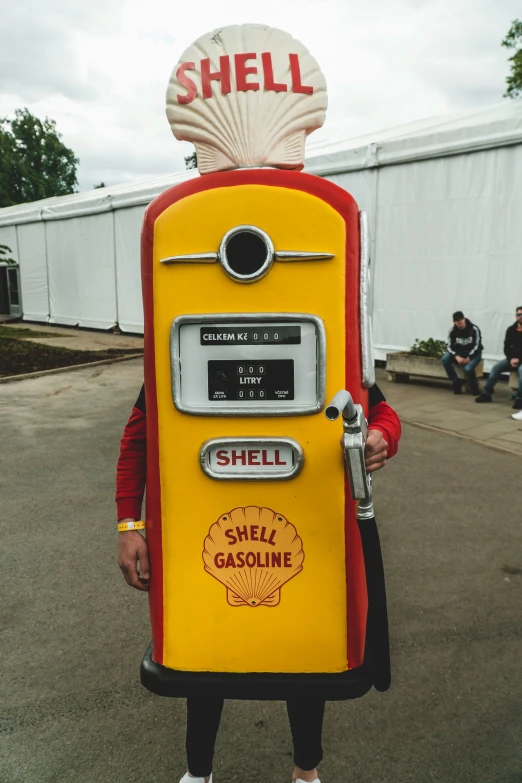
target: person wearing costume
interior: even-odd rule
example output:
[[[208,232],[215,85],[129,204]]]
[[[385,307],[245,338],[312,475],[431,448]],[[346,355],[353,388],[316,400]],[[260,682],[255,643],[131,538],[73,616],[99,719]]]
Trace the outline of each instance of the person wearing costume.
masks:
[[[145,488],[146,466],[146,409],[145,392],[143,386],[123,433],[117,467],[116,496],[118,521],[139,520]],[[293,741],[295,769],[293,775],[293,783],[319,783],[317,768],[323,756],[321,742],[325,701],[320,699],[307,699],[303,693],[303,699],[292,699],[286,703]],[[186,746],[188,771],[182,779],[182,783],[208,783],[211,777],[214,748],[223,706],[223,699],[209,699],[189,698],[187,702],[187,727]],[[401,433],[400,419],[377,386],[372,386],[369,390],[368,435],[365,451],[366,470],[370,473],[382,468],[388,459],[396,454]],[[128,584],[137,589],[147,592],[150,572],[146,539],[135,529],[119,533],[119,550],[118,563]]]

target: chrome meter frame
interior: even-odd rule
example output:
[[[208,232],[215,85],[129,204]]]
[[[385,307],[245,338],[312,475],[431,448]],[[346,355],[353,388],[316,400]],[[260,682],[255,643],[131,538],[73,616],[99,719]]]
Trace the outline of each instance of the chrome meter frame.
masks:
[[[235,313],[199,314],[178,316],[172,323],[170,341],[171,377],[172,400],[176,409],[183,413],[201,416],[228,417],[263,417],[309,415],[320,412],[325,405],[326,382],[326,340],[324,323],[318,316],[298,313]],[[184,399],[183,392],[183,360],[181,354],[181,341],[180,332],[185,325],[216,327],[239,325],[243,327],[270,325],[290,325],[299,323],[312,325],[315,332],[315,382],[314,399],[307,402],[269,400],[264,403],[255,402],[229,403],[188,404]],[[248,363],[250,357],[246,355],[240,358]],[[255,359],[261,361],[266,357],[259,357]],[[192,355],[190,361],[195,361]]]

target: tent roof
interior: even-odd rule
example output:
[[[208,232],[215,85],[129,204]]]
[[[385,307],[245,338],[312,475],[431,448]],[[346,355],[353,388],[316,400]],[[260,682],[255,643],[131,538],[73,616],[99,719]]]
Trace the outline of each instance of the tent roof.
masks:
[[[115,209],[140,205],[149,203],[158,195],[179,182],[199,176],[198,170],[194,169],[164,175],[143,181],[112,186],[17,205],[0,209],[0,226],[66,218],[109,211]]]
[[[522,100],[506,100],[488,107],[428,118],[358,137],[334,142],[325,142],[309,145],[305,171],[326,175],[398,163],[445,156],[522,143]]]
[[[326,175],[416,160],[450,155],[515,144],[522,144],[522,100],[509,100],[484,108],[428,118],[366,135],[345,140],[309,144],[305,170],[311,174]],[[0,226],[72,217],[109,211],[115,209],[146,204],[158,195],[179,182],[199,176],[196,169],[164,175],[140,182],[109,187],[7,207],[0,210]]]

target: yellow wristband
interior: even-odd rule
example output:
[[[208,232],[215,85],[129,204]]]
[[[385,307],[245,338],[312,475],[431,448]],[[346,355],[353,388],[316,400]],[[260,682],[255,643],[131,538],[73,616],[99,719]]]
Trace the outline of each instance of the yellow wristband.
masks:
[[[118,532],[124,532],[130,530],[142,530],[146,528],[145,522],[141,520],[137,521],[127,521],[118,523]]]

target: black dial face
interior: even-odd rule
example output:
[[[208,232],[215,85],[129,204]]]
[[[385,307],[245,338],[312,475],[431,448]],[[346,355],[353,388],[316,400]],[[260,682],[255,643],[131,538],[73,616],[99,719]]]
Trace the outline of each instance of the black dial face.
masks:
[[[208,360],[208,397],[210,401],[234,400],[240,402],[263,402],[267,400],[294,400],[294,360],[263,360]]]

